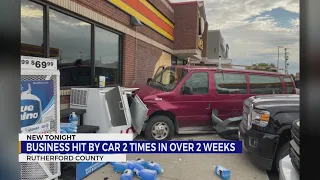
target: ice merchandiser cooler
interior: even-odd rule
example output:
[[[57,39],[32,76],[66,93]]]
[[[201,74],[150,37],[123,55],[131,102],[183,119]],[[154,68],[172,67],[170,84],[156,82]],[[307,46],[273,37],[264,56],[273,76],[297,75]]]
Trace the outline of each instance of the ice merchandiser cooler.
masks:
[[[117,87],[95,88],[72,88],[70,99],[70,107],[72,108],[83,109],[87,110],[83,117],[83,121],[84,125],[88,125],[99,126],[99,130],[98,133],[132,133],[134,138],[141,133],[144,123],[147,118],[147,114],[148,110],[147,108],[138,95],[134,93],[139,88],[126,88],[118,86]]]
[[[60,74],[58,69],[57,71],[57,60],[55,59],[31,57],[27,56],[21,56],[21,133],[59,133],[60,125]],[[61,173],[60,168],[60,163],[52,162],[34,162],[31,163],[21,162],[21,180],[47,180],[58,179]]]

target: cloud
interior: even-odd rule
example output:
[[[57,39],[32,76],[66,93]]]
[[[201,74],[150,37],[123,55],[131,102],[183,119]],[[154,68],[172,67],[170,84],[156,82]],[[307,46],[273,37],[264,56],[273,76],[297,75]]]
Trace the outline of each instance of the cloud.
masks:
[[[299,31],[300,23],[299,19],[297,17],[296,19],[292,19],[291,22],[292,26],[295,31]]]
[[[299,0],[292,0],[291,3],[288,4],[285,9],[292,12],[299,13],[300,11],[299,7],[300,9]]]
[[[205,0],[206,13],[209,24],[209,29],[220,29],[226,44],[228,44],[230,48],[230,58],[232,59],[234,64],[249,65],[253,63],[264,62],[277,64],[278,58],[278,50],[277,46],[283,46],[287,47],[290,54],[289,59],[289,72],[292,73],[299,71],[299,0],[267,0],[263,1],[251,0],[224,0]],[[279,67],[284,68],[284,48],[279,48]],[[172,0],[177,2],[186,0]]]

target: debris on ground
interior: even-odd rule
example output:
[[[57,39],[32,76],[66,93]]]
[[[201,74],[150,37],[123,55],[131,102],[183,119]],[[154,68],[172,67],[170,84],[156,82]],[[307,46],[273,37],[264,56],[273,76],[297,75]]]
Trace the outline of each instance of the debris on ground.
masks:
[[[163,173],[164,171],[160,164],[157,163],[152,161],[147,161],[143,159],[139,159],[141,158],[137,159],[137,162],[143,166],[144,168],[152,170],[156,170],[157,172],[157,174]]]
[[[215,166],[215,174],[222,178],[223,180],[227,180],[229,179],[231,175],[231,171],[228,169],[220,165],[216,165],[218,166]]]
[[[120,180],[132,180],[133,175],[133,171],[129,169],[127,169],[127,171],[126,169],[122,175],[121,174]]]
[[[124,163],[122,162],[114,162],[110,163],[113,168],[114,172],[118,173],[122,173],[120,180],[132,180],[133,175],[136,174],[140,179],[145,180],[155,180],[157,179],[157,175],[164,172],[164,171],[160,164],[152,161],[148,161],[139,158],[139,159],[135,160],[137,161],[131,160]]]
[[[113,167],[114,172],[119,173],[124,173],[125,171],[125,170],[129,169],[129,167],[127,163],[115,162],[111,163],[110,163]]]
[[[137,175],[140,179],[145,180],[156,180],[157,178],[157,171],[148,169],[144,169],[140,171],[137,171],[136,173]]]

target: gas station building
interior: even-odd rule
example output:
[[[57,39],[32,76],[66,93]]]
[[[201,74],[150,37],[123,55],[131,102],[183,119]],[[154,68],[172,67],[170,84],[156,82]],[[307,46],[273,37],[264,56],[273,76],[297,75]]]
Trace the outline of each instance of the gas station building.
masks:
[[[205,12],[204,1],[173,3],[168,0],[44,0],[21,0],[21,55],[28,56],[51,58],[57,59],[61,77],[60,81],[61,109],[69,108],[70,91],[71,87],[86,87],[129,86],[135,83],[143,83],[157,71],[158,67],[176,64],[186,64],[188,58],[201,61],[207,59],[207,39],[208,25]]]

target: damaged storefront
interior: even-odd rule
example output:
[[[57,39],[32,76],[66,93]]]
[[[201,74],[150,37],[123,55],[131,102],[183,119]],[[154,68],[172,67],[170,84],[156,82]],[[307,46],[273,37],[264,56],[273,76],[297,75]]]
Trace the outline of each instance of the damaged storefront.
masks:
[[[66,109],[70,107],[71,87],[92,87],[129,86],[135,83],[144,83],[157,72],[159,67],[174,65],[185,65],[189,58],[193,60],[202,60],[207,58],[207,33],[208,25],[205,14],[204,3],[200,1],[177,3],[173,3],[167,0],[134,1],[122,0],[75,0],[67,1],[51,0],[47,1],[37,0],[21,0],[21,55],[26,56],[40,57],[57,59],[58,67],[61,74],[61,109]]]
[[[173,3],[168,0],[133,1],[125,0],[72,0],[68,1],[54,0],[21,0],[21,56],[28,57],[33,57],[56,60],[57,68],[60,74],[59,79],[60,85],[59,114],[61,123],[65,123],[69,115],[73,112],[78,115],[79,119],[78,133],[134,133],[134,137],[141,132],[148,110],[139,97],[134,95],[137,89],[129,88],[136,83],[144,83],[161,68],[173,65],[186,65],[188,59],[200,61],[207,58],[207,35],[208,24],[206,20],[203,2]],[[62,164],[61,169],[68,167]]]

